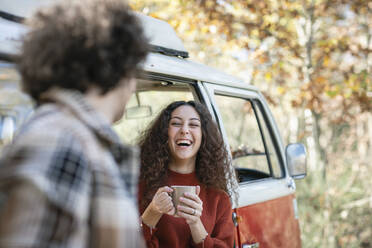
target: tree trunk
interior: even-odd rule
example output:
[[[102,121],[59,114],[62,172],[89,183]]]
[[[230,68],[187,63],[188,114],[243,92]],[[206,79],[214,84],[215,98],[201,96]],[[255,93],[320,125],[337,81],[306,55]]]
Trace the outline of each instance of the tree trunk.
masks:
[[[313,137],[314,139],[316,152],[318,156],[322,172],[322,174],[324,182],[326,182],[327,176],[327,168],[328,160],[327,155],[325,149],[321,146],[320,142],[321,130],[320,123],[321,117],[322,119],[321,114],[319,114],[314,111],[312,111],[313,121],[313,126],[314,124],[313,131]]]
[[[368,115],[367,125],[368,129],[369,142],[368,143],[368,152],[369,156],[368,157],[370,158],[367,158],[370,162],[372,158],[372,115],[370,112]]]

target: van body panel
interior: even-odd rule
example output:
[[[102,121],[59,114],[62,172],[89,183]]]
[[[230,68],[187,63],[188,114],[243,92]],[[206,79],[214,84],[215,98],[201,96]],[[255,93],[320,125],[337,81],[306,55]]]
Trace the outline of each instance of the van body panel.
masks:
[[[292,194],[296,191],[288,186],[288,182],[287,179],[264,179],[261,181],[244,183],[240,183],[239,188],[239,195],[238,206],[235,206],[238,208],[254,204],[271,200],[287,196]]]
[[[259,248],[285,248],[289,247],[294,248],[300,248],[301,246],[299,222],[295,218],[293,202],[295,196],[292,194],[286,196],[256,204],[250,205],[236,209],[236,212],[240,219],[238,229],[241,247],[246,244],[250,244],[259,243]]]

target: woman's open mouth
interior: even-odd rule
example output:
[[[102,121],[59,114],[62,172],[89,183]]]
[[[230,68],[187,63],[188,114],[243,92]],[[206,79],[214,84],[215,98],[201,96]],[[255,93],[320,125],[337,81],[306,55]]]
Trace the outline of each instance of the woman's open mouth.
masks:
[[[192,145],[194,143],[190,140],[186,139],[180,139],[176,141],[176,145],[179,147],[188,147]]]

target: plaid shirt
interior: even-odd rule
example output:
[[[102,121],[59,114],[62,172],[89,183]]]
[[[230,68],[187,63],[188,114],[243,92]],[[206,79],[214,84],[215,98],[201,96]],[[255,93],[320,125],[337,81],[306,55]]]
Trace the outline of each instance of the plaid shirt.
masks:
[[[3,156],[0,162],[0,247],[117,247],[127,247],[136,248],[144,245],[140,229],[137,206],[135,205],[138,170],[137,149],[122,144],[108,123],[86,103],[80,93],[66,90],[58,90],[44,96],[50,103],[42,104],[15,138],[13,144],[3,150]]]

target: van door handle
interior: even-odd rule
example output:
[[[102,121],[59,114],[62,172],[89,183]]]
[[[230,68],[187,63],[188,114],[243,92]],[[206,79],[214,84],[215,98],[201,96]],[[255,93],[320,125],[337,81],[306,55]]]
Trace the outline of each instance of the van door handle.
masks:
[[[246,244],[242,245],[242,248],[259,248],[259,242],[252,244]]]

